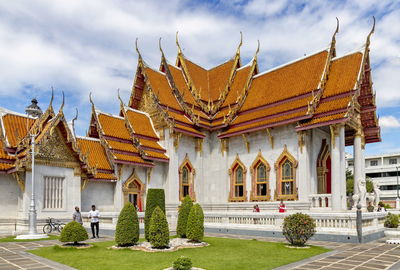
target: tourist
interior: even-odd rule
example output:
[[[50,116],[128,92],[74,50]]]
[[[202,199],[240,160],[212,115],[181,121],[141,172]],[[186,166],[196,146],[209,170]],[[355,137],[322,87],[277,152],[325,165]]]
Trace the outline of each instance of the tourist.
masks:
[[[256,203],[255,208],[255,212],[259,213],[260,211],[260,209],[258,205]]]
[[[81,224],[82,226],[83,224],[82,218],[81,214],[80,209],[77,205],[75,208],[75,212],[73,214],[73,221],[75,221]]]
[[[283,204],[283,200],[281,200],[279,207],[279,211],[280,213],[284,213],[286,211],[286,207],[284,203]]]
[[[369,212],[373,212],[374,211],[374,207],[371,202],[369,202],[367,207],[367,211]]]
[[[99,238],[99,219],[100,215],[98,210],[96,210],[96,206],[94,205],[92,205],[92,210],[90,211],[88,216],[91,220],[91,225],[92,235],[93,235],[92,239],[97,238],[95,237]],[[95,233],[95,227],[96,229],[96,234]]]

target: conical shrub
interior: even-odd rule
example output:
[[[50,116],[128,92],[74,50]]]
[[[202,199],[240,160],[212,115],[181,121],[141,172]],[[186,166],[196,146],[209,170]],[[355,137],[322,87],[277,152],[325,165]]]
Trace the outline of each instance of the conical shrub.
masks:
[[[150,241],[152,247],[155,248],[160,248],[158,249],[167,248],[169,245],[169,229],[166,217],[164,213],[161,209],[161,208],[157,206],[154,210],[151,218],[149,232],[149,243]]]
[[[62,229],[61,234],[59,238],[59,241],[64,242],[73,242],[74,244],[78,244],[78,242],[84,241],[88,239],[88,235],[87,232],[83,226],[79,223],[75,221],[72,221],[65,225],[66,226]]]
[[[165,194],[163,189],[149,189],[148,192],[146,200],[145,219],[145,238],[148,242],[149,240],[149,235],[150,221],[154,210],[158,205],[165,215]]]
[[[115,233],[115,240],[118,246],[129,246],[133,245],[137,243],[139,239],[139,223],[137,214],[136,209],[131,203],[127,203],[121,211],[119,215]]]
[[[182,238],[186,238],[187,223],[191,208],[192,208],[193,204],[193,203],[190,197],[188,196],[186,196],[183,200],[179,209],[177,227],[176,232],[177,230],[177,235]]]
[[[204,236],[204,214],[202,209],[200,205],[196,204],[191,208],[187,223],[187,228],[186,235],[187,233],[187,238],[195,242],[201,242]]]

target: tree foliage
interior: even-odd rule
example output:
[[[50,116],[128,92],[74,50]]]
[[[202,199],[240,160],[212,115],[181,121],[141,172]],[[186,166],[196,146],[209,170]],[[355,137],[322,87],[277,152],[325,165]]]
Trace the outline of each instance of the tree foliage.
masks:
[[[181,256],[181,257],[174,261],[173,264],[173,269],[176,270],[190,270],[192,267],[192,263],[191,259],[187,257]]]
[[[199,242],[203,239],[204,235],[204,216],[203,211],[200,205],[196,204],[191,208],[187,223],[187,227],[186,234],[187,238],[191,240],[192,241]]]
[[[138,216],[135,208],[133,204],[127,203],[121,211],[119,215],[115,233],[115,240],[118,246],[129,246],[133,245],[137,243],[139,239],[139,225]]]
[[[150,221],[149,234],[149,241],[151,244],[153,248],[160,248],[158,249],[167,248],[169,245],[169,229],[167,220],[165,215],[161,208],[157,206],[154,210]]]
[[[346,173],[346,191],[347,195],[354,194],[354,176],[351,171],[347,170]],[[373,183],[371,179],[370,178],[366,178],[366,188],[367,192],[372,193],[373,191]]]
[[[145,238],[148,242],[149,240],[149,235],[150,223],[154,209],[158,206],[164,213],[165,215],[165,194],[163,189],[149,189],[148,192],[146,201],[145,218]]]
[[[182,238],[186,238],[186,233],[188,217],[189,217],[190,211],[193,205],[193,203],[190,197],[190,196],[187,195],[183,200],[179,209],[178,216],[177,227],[176,232],[177,230],[177,235]]]
[[[385,219],[384,226],[388,228],[397,228],[399,225],[399,216],[395,214],[389,213],[388,214]]]
[[[88,239],[88,235],[87,232],[83,226],[79,223],[75,221],[72,221],[65,225],[66,226],[62,229],[59,241],[64,242],[73,242],[74,244],[78,244],[78,242],[84,241]]]
[[[303,246],[308,240],[310,238],[315,234],[316,230],[316,225],[314,220],[309,215],[300,213],[296,213],[285,217],[283,225],[283,234],[288,241],[293,245],[298,246]]]

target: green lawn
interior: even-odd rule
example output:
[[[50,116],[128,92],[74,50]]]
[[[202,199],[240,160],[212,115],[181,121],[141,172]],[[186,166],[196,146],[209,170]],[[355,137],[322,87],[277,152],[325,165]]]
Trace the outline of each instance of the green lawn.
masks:
[[[285,244],[259,241],[208,237],[204,239],[210,246],[198,248],[183,249],[173,252],[165,252],[149,253],[141,251],[125,250],[112,250],[106,248],[113,245],[115,242],[104,242],[94,243],[94,247],[87,249],[61,248],[57,246],[41,248],[29,252],[78,269],[99,270],[103,269],[156,270],[160,270],[171,266],[173,261],[181,256],[186,256],[192,259],[194,266],[204,268],[208,270],[220,269],[239,270],[257,270],[270,269],[297,261],[329,251],[320,247],[312,247],[308,249],[294,249],[286,248]]]
[[[15,239],[15,236],[11,236],[3,238],[0,238],[0,243],[3,242],[30,242],[35,241],[50,240],[54,240],[58,239],[58,236],[54,235],[49,235],[49,237],[47,238],[37,239],[31,240],[33,239]]]

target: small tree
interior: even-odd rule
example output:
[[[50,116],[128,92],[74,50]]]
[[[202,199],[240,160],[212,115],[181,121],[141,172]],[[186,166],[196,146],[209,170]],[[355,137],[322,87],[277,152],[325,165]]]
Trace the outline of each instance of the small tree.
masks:
[[[149,235],[150,221],[152,217],[152,214],[154,210],[157,206],[165,213],[165,194],[163,189],[149,189],[148,192],[146,201],[145,218],[145,238],[148,242],[149,240]]]
[[[384,226],[388,228],[397,228],[399,225],[399,216],[391,213],[388,213],[388,214],[385,219]]]
[[[87,232],[83,226],[79,223],[75,221],[72,221],[67,224],[63,229],[60,236],[59,241],[64,242],[73,242],[75,246],[76,245],[80,242],[88,239],[88,236]]]
[[[191,208],[187,223],[187,231],[186,229],[187,238],[195,242],[201,242],[204,236],[204,216],[203,211],[200,205],[196,204]]]
[[[177,227],[177,235],[182,238],[186,238],[186,233],[188,217],[189,217],[190,211],[193,205],[193,203],[190,197],[187,195],[182,202],[180,207],[179,209]]]
[[[153,248],[160,248],[158,249],[167,248],[169,245],[169,229],[167,220],[165,215],[161,208],[157,206],[154,210],[151,218],[149,232],[149,241],[151,244]]]
[[[181,256],[181,257],[174,261],[173,264],[173,269],[176,270],[190,270],[192,268],[192,264],[191,259],[187,257]]]
[[[119,215],[115,233],[115,240],[118,246],[129,246],[133,245],[137,243],[139,239],[139,223],[137,214],[136,209],[131,203],[127,203],[121,211]]]
[[[283,234],[288,241],[293,245],[298,246],[303,246],[308,240],[310,238],[315,234],[316,230],[315,231],[316,226],[315,222],[309,215],[300,213],[296,213],[285,217],[283,225]]]

